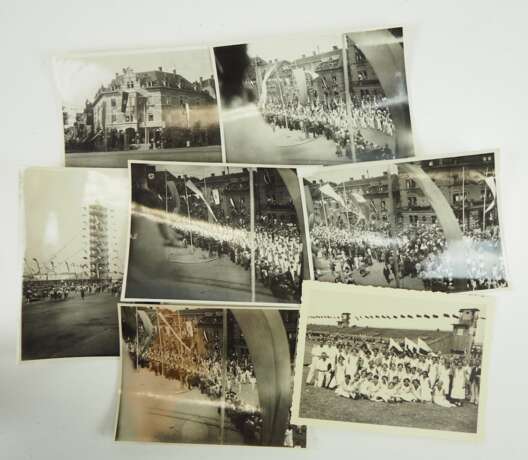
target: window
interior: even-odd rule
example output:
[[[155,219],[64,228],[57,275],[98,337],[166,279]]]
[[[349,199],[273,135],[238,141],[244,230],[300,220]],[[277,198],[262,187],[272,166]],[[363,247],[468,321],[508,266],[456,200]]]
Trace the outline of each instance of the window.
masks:
[[[154,119],[154,117],[152,113],[149,113],[148,116],[148,121],[153,121]]]
[[[111,116],[111,122],[114,123],[116,122],[116,116],[117,115],[113,114]]]
[[[408,197],[408,205],[409,207],[413,207],[417,205],[417,197],[415,196],[410,196],[412,197]]]
[[[432,215],[431,218],[431,223],[434,223],[432,224],[436,223],[437,219],[438,218],[434,215]]]
[[[116,107],[116,100],[115,98],[111,98],[111,107]]]
[[[381,208],[382,210],[386,210],[386,204],[385,200],[381,200],[380,203]]]
[[[416,188],[416,182],[412,179],[407,179],[405,183],[406,183],[406,188],[409,189]]]
[[[130,121],[130,116],[129,115],[125,115],[125,121],[128,122]]]

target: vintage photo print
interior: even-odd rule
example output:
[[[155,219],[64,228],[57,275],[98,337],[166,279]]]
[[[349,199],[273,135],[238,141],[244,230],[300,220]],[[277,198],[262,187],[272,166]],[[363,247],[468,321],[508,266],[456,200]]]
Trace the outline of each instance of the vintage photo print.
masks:
[[[299,181],[295,169],[203,164],[130,162],[131,185],[130,234],[128,257],[122,300],[143,301],[186,302],[190,301],[299,304],[302,279],[309,277]]]
[[[483,430],[493,298],[463,294],[426,293],[359,286],[332,285],[318,282],[307,282],[304,289],[295,372],[293,419],[295,423],[318,424],[337,424],[348,427],[475,440],[483,435]]]
[[[403,28],[392,28],[365,32],[286,36],[257,40],[242,44],[214,47],[214,53],[221,97],[222,117],[227,162],[278,164],[334,164],[409,157],[414,155],[404,59]]]
[[[114,167],[126,167],[128,159],[138,159],[222,162],[221,137],[217,99],[217,88],[210,50],[206,48],[190,49],[128,51],[60,56],[54,59],[54,70],[63,112],[64,138],[67,166]]]
[[[292,425],[290,421],[293,380],[293,362],[295,353],[299,312],[294,310],[263,309],[193,308],[164,305],[152,306],[121,304],[120,308],[122,373],[115,439],[121,441],[215,444],[287,447],[306,447],[306,427]]]
[[[309,231],[313,279],[328,282],[447,292],[487,290],[507,287],[509,283],[505,263],[500,214],[500,195],[497,170],[498,155],[494,151],[454,156],[434,157],[418,161],[405,160],[323,169],[307,172],[303,184]]]
[[[93,356],[118,356],[118,322],[116,308],[121,288],[127,236],[128,200],[128,171],[119,169],[49,168],[29,168],[22,175],[22,185],[25,226],[25,251],[23,269],[20,360]]]

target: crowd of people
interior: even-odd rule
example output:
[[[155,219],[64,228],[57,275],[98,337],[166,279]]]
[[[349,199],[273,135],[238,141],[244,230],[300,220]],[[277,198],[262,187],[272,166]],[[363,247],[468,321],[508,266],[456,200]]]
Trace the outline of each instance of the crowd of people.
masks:
[[[336,282],[354,284],[358,282],[358,276],[364,277],[368,275],[374,262],[382,263],[384,280],[390,285],[397,276],[400,280],[407,277],[420,279],[423,283],[424,289],[436,291],[476,290],[497,288],[506,285],[506,275],[502,254],[499,227],[495,225],[483,230],[474,228],[464,230],[463,240],[453,250],[448,247],[443,231],[439,225],[428,223],[419,223],[406,226],[396,236],[391,236],[388,223],[361,225],[354,229],[330,228],[322,224],[316,224],[310,231],[313,246],[320,257],[328,261],[331,274]]]
[[[394,136],[394,126],[385,98],[373,96],[365,96],[361,98],[354,98],[352,102],[351,116],[349,117],[344,103],[318,104],[297,104],[267,103],[262,109],[263,115],[266,121],[273,129],[286,129],[303,133],[306,138],[323,136],[335,143],[335,152],[337,157],[346,157],[352,160],[352,143],[354,144],[358,157],[368,153],[370,158],[374,156],[380,159],[388,159],[393,158],[393,153],[386,143],[382,146],[367,140],[360,130],[369,128],[378,131],[388,136]],[[352,137],[350,133],[351,127],[355,131]]]
[[[273,217],[261,216],[256,223],[255,234],[255,271],[257,279],[270,289],[276,298],[283,299],[300,300],[302,276],[302,253],[303,247],[297,223],[285,222]]]
[[[85,279],[81,280],[25,280],[23,283],[23,293],[26,303],[42,300],[65,300],[78,295],[82,300],[86,295],[108,293],[114,296],[118,296],[121,291],[121,281],[111,280],[100,280]]]
[[[311,359],[305,384],[334,391],[337,396],[351,399],[390,403],[430,403],[444,407],[459,407],[467,403],[478,405],[481,373],[481,353],[472,353],[465,355],[445,355],[406,350],[403,344],[396,344],[399,350],[387,338],[379,339],[373,344],[362,337],[351,336],[338,338],[330,335],[317,338],[309,337],[312,346],[310,351]]]
[[[298,301],[300,297],[300,290],[302,278],[301,264],[303,247],[299,230],[296,224],[265,216],[260,216],[255,223],[255,229],[254,238],[249,228],[233,226],[205,220],[191,219],[182,214],[171,214],[169,221],[164,224],[168,227],[169,231],[165,228],[163,233],[168,245],[182,245],[186,247],[194,246],[201,249],[210,257],[228,257],[233,263],[241,266],[246,270],[251,270],[252,252],[255,260],[255,277],[265,285],[277,299]]]

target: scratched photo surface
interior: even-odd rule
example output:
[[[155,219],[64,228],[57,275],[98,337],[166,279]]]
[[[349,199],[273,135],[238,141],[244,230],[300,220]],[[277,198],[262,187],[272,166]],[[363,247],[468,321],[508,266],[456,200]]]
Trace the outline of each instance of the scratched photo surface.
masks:
[[[400,161],[322,169],[303,177],[309,229],[311,257],[314,279],[327,282],[446,292],[476,291],[504,288],[509,284],[502,240],[501,199],[497,170],[497,155],[492,152],[439,157],[417,161]]]
[[[306,447],[306,428],[290,424],[291,395],[293,382],[292,369],[297,337],[298,312],[289,310],[260,310],[213,308],[196,309],[164,305],[154,306],[120,305],[122,378],[115,440],[126,441],[244,445],[286,447]]]
[[[299,181],[295,170],[287,168],[256,168],[252,166],[201,164],[133,162],[130,167],[132,194],[130,224],[130,241],[123,300],[202,301],[296,304],[300,303],[302,279],[309,277]]]
[[[358,32],[280,36],[250,41],[246,43],[215,47],[214,52],[222,106],[222,120],[226,158],[230,162],[277,164],[321,164],[325,165],[410,157],[414,155],[404,56],[404,33],[402,27]]]

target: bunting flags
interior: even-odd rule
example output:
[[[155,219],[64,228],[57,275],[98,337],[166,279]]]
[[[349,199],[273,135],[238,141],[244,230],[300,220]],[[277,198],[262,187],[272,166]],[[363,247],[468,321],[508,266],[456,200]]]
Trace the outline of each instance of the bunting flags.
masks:
[[[425,341],[424,341],[420,338],[418,338],[417,343],[419,348],[424,351],[428,353],[432,352],[432,350]]]
[[[405,349],[412,351],[418,351],[419,349],[417,345],[411,340],[406,337],[404,339],[404,345]]]
[[[389,338],[389,351],[391,348],[395,348],[395,349],[400,352],[404,352],[403,351],[399,344],[395,342],[392,338]]]

